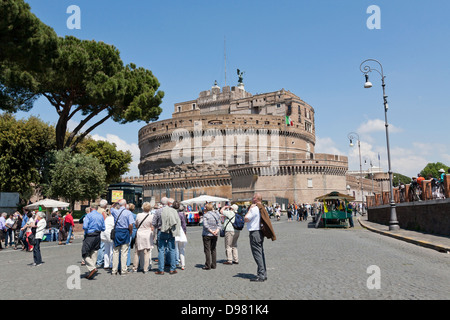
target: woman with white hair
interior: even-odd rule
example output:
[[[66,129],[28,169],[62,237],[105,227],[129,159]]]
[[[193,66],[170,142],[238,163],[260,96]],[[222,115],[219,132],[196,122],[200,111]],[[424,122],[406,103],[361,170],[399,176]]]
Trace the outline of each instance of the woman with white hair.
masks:
[[[42,264],[42,258],[40,248],[40,244],[44,235],[46,226],[47,224],[45,218],[45,213],[40,211],[41,212],[38,212],[36,216],[36,220],[31,227],[32,227],[32,231],[35,227],[35,242],[33,252],[33,257],[34,261],[33,266],[38,266]]]
[[[105,231],[101,231],[101,240],[104,244],[104,245],[103,268],[108,270],[112,269],[113,253],[113,247],[114,243],[111,239],[111,231],[114,227],[114,218],[111,214],[109,209],[107,208],[104,213],[106,215],[105,224]]]
[[[133,264],[133,272],[137,272],[141,264],[142,268],[144,274],[148,272],[151,260],[152,250],[154,246],[154,239],[152,222],[153,220],[153,214],[151,211],[152,207],[149,202],[145,202],[142,207],[143,212],[137,215],[135,224],[137,229],[136,233],[136,237],[135,244],[136,246]]]

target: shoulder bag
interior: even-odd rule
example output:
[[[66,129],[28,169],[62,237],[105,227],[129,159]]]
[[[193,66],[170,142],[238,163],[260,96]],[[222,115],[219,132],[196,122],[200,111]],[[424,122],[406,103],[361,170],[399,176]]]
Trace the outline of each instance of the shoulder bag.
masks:
[[[122,213],[125,209],[124,207],[120,213],[114,225],[114,227],[111,231],[110,236],[111,240],[113,240],[114,242],[115,238],[115,229],[118,221]]]

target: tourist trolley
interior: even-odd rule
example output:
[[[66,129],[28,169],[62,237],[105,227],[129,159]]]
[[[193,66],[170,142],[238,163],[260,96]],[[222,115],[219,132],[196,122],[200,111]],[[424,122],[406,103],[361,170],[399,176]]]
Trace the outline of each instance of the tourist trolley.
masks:
[[[349,202],[355,200],[355,197],[349,196],[335,191],[327,194],[314,199],[323,205],[319,213],[315,218],[315,228],[322,227],[327,228],[334,227],[349,228],[349,219],[352,219],[352,204]]]

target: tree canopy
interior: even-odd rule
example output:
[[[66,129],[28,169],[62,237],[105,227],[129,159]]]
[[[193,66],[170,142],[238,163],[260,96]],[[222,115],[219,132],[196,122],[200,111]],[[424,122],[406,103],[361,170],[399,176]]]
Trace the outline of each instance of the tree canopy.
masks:
[[[109,184],[119,182],[122,175],[126,173],[130,170],[130,165],[132,161],[132,156],[130,151],[125,151],[117,150],[117,146],[113,143],[105,141],[99,141],[87,138],[80,144],[78,149],[83,153],[92,156],[100,161],[100,163],[104,165],[107,174],[106,177],[106,183]]]
[[[55,151],[55,162],[50,171],[51,181],[48,193],[49,197],[63,198],[68,200],[73,208],[75,201],[94,200],[104,194],[106,190],[106,170],[99,160],[92,156],[81,153],[73,154],[69,147],[63,150]]]
[[[440,162],[435,162],[437,163],[428,163],[425,167],[420,173],[423,177],[427,179],[430,176],[439,180],[440,174],[438,171],[443,168],[446,174],[449,168],[448,166]]]
[[[121,124],[137,121],[156,121],[162,111],[160,106],[165,93],[158,91],[160,84],[151,71],[131,63],[126,65],[121,60],[119,50],[112,45],[92,40],[81,40],[72,36],[56,37],[52,29],[31,14],[29,6],[21,0],[15,5],[16,1],[4,0],[0,9],[5,20],[0,26],[1,41],[21,49],[20,44],[32,44],[22,60],[21,55],[15,56],[15,50],[5,50],[0,58],[0,109],[15,112],[19,110],[31,110],[34,99],[40,96],[44,96],[59,116],[55,128],[57,150],[61,150],[66,147],[74,148],[86,135],[109,119]],[[66,134],[68,122],[76,117],[81,117],[79,124],[67,137]],[[28,21],[36,27],[30,32],[22,32],[19,25]],[[38,68],[31,68],[35,59],[39,60]],[[21,39],[17,44],[16,38]],[[26,60],[27,55],[30,61]]]
[[[53,127],[36,117],[31,117],[26,120],[16,120],[10,113],[0,114],[0,191],[11,192],[19,192],[23,198],[27,199],[31,196],[33,185],[36,186],[42,182],[41,172],[46,161],[46,154],[55,148],[55,132]]]
[[[30,10],[30,6],[22,0],[2,0],[0,3],[0,109],[11,112],[16,112],[17,110],[26,111],[31,109],[36,98],[37,83],[34,77],[36,73],[41,72],[50,66],[51,61],[57,56],[57,36],[53,29],[40,21]]]

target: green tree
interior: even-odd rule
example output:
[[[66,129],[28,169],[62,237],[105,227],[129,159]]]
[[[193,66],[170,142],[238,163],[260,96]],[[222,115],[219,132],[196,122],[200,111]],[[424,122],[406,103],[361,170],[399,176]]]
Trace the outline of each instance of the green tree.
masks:
[[[11,100],[21,92],[34,92],[34,97],[42,95],[47,99],[58,114],[58,120],[55,128],[57,149],[60,150],[66,147],[74,148],[86,135],[109,119],[122,124],[137,121],[143,121],[148,122],[157,120],[162,110],[160,106],[164,93],[158,90],[160,84],[151,71],[143,68],[138,68],[133,64],[124,66],[118,50],[113,46],[101,42],[81,40],[71,36],[58,39],[58,56],[52,60],[48,67],[40,72],[33,73],[31,78],[26,81],[9,81],[4,75],[4,95],[10,96]],[[66,138],[67,122],[79,115],[81,120],[75,129]]]
[[[393,185],[395,186],[399,186],[402,181],[403,184],[407,184],[411,183],[412,178],[398,173],[393,173]]]
[[[30,10],[29,5],[22,0],[2,0],[0,3],[0,109],[11,112],[16,112],[17,110],[26,111],[30,110],[36,97],[35,91],[38,84],[35,79],[36,74],[46,69],[57,55],[57,36],[53,29],[40,21]]]
[[[97,141],[90,138],[87,138],[80,144],[78,149],[82,152],[92,156],[100,161],[104,166],[107,172],[106,183],[109,184],[119,182],[121,176],[129,171],[132,160],[132,156],[130,151],[125,152],[117,149],[116,144],[105,141]]]
[[[105,181],[107,173],[104,167],[99,160],[89,155],[78,153],[74,154],[69,148],[63,150],[55,151],[55,162],[50,170],[51,180],[47,195],[50,197],[62,198],[67,199],[73,209],[75,201],[95,200],[106,192],[106,183]]]
[[[428,163],[425,167],[420,173],[426,180],[430,174],[433,178],[439,179],[440,177],[440,173],[438,172],[440,169],[444,169],[446,173],[449,167],[446,165],[440,162],[435,162],[437,163]]]
[[[55,148],[55,132],[53,127],[36,117],[31,117],[26,120],[16,120],[14,116],[8,113],[0,115],[0,191],[15,192],[19,192],[21,196],[22,200],[28,200],[32,194],[33,186],[41,184],[41,172],[46,159],[46,154]]]

